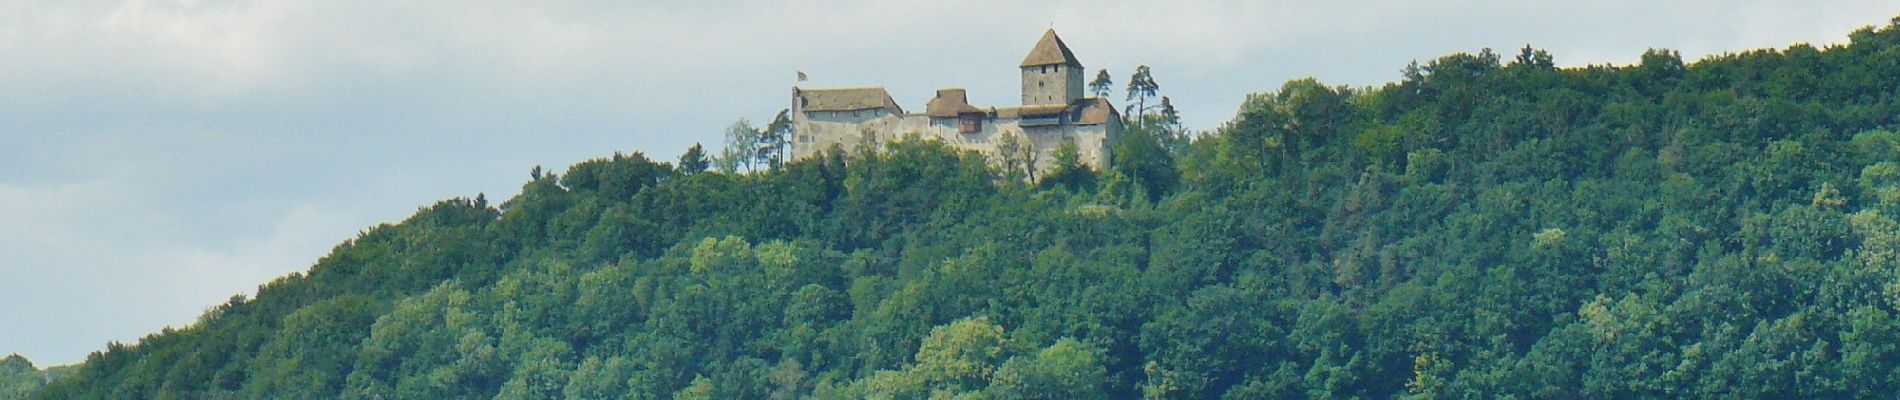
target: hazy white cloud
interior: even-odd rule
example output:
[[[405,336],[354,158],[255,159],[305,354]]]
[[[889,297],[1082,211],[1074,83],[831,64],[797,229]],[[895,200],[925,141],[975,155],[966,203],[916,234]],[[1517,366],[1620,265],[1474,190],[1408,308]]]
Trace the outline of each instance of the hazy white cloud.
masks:
[[[305,206],[280,217],[275,226],[255,237],[167,237],[163,219],[113,213],[107,217],[118,222],[112,227],[62,227],[74,214],[48,214],[53,221],[36,221],[20,225],[28,235],[42,238],[8,237],[0,253],[22,255],[0,269],[9,278],[0,283],[0,291],[6,292],[8,324],[0,324],[0,345],[54,362],[70,362],[109,339],[129,340],[159,327],[187,323],[205,308],[285,272],[286,267],[309,264],[335,243],[350,236],[336,234],[354,229],[340,225],[349,219],[321,214]],[[72,199],[77,204],[99,204],[85,199]]]
[[[375,223],[396,220],[437,199],[485,192],[495,200],[514,194],[534,164],[556,169],[586,158],[639,149],[667,160],[695,141],[717,146],[721,130],[736,117],[765,118],[785,106],[794,71],[808,71],[815,85],[882,85],[913,109],[940,87],[967,87],[977,103],[1008,104],[1017,101],[1016,65],[1043,30],[1053,25],[1090,69],[1107,68],[1121,81],[1136,64],[1149,64],[1192,128],[1213,128],[1228,118],[1243,96],[1307,75],[1332,84],[1371,85],[1394,79],[1405,62],[1490,47],[1506,53],[1527,43],[1553,51],[1561,64],[1629,63],[1650,46],[1680,49],[1689,57],[1798,42],[1836,43],[1857,26],[1886,23],[1900,9],[1876,0],[1635,2],[1471,1],[1410,2],[1065,0],[1045,2],[970,0],[952,6],[919,0],[781,1],[422,1],[0,0],[0,207],[0,318],[0,353],[19,351],[38,362],[71,363],[110,340],[129,341],[167,325],[188,324],[202,309],[284,273],[305,269],[334,244]]]

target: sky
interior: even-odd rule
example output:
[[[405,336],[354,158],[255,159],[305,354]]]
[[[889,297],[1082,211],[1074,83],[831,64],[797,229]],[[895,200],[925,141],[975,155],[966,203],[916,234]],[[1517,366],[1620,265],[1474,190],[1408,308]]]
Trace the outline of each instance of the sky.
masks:
[[[399,1],[378,0],[184,1],[0,0],[0,354],[19,353],[41,365],[74,363],[111,341],[130,342],[167,326],[188,326],[206,309],[278,276],[306,269],[339,243],[378,223],[395,222],[436,200],[482,193],[495,202],[514,195],[537,164],[555,172],[584,159],[638,152],[669,161],[695,142],[718,148],[724,128],[741,118],[767,120],[787,103],[798,70],[811,76],[805,86],[884,86],[906,108],[917,110],[939,87],[967,87],[973,104],[1008,105],[1019,102],[1017,65],[1045,29],[1054,28],[1089,70],[1108,69],[1122,84],[1137,65],[1148,65],[1191,129],[1212,129],[1230,118],[1246,94],[1274,90],[1287,80],[1312,77],[1332,85],[1378,85],[1397,79],[1406,63],[1491,47],[1508,56],[1527,44],[1552,52],[1560,66],[1634,63],[1646,48],[1678,49],[1687,58],[1800,43],[1841,43],[1854,28],[1887,24],[1900,10],[1891,0],[1743,1],[1040,1],[964,0],[953,3],[903,0],[843,1]]]

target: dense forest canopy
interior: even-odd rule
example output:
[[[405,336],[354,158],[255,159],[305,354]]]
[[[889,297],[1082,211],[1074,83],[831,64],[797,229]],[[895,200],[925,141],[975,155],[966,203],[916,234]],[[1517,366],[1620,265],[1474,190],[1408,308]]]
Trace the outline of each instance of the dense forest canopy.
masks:
[[[743,398],[1477,398],[1883,397],[1900,386],[1900,19],[1890,26],[1855,31],[1849,45],[1750,51],[1686,63],[1673,51],[1651,50],[1636,65],[1555,68],[1551,54],[1527,47],[1516,55],[1454,54],[1404,69],[1401,81],[1374,88],[1331,87],[1306,78],[1248,98],[1230,123],[1190,139],[1158,114],[1136,113],[1108,171],[1066,167],[1032,184],[1000,171],[987,157],[917,140],[829,154],[743,174],[710,171],[702,158],[683,168],[635,153],[579,163],[558,174],[535,171],[518,196],[496,206],[479,197],[438,202],[400,223],[371,227],[312,266],[210,310],[195,324],[109,347],[36,393],[48,399]]]
[[[19,399],[26,398],[38,391],[50,380],[64,376],[79,368],[77,365],[59,366],[42,369],[36,367],[32,362],[17,354],[10,354],[0,360],[0,399]]]

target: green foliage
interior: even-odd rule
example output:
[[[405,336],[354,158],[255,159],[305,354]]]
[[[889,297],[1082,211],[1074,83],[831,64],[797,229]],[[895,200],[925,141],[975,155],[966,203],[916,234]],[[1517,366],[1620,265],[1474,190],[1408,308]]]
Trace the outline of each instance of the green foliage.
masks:
[[[40,390],[47,380],[47,373],[38,369],[28,360],[17,354],[12,354],[4,358],[0,358],[0,399],[23,399]]]
[[[708,159],[701,145],[696,143],[680,156],[678,172],[682,175],[691,175],[706,171],[710,167],[711,163]]]
[[[920,346],[912,364],[898,370],[878,371],[841,389],[837,396],[852,398],[892,399],[953,398],[1036,399],[1098,398],[1106,395],[1101,388],[1106,376],[1101,360],[1100,349],[1071,338],[1062,338],[1049,346],[1035,351],[1017,351],[1003,328],[980,316],[960,319],[949,324],[932,328]]]
[[[1170,193],[1178,183],[1180,176],[1173,157],[1167,150],[1164,140],[1165,133],[1150,124],[1138,124],[1126,129],[1120,139],[1111,150],[1110,168],[1131,181],[1137,191],[1129,194],[1146,202],[1158,201]]]
[[[729,174],[743,170],[750,171],[760,158],[762,145],[767,142],[766,131],[756,127],[749,121],[743,118],[736,121],[727,128],[724,134],[726,145],[720,154],[713,159],[714,165],[722,172]]]
[[[1096,172],[1089,166],[1081,162],[1077,146],[1073,143],[1065,142],[1057,147],[1052,153],[1054,167],[1047,175],[1041,179],[1040,184],[1043,188],[1061,187],[1073,192],[1086,193],[1094,192],[1096,183]]]
[[[1059,147],[1054,170],[1034,187],[1009,178],[986,157],[929,141],[901,140],[851,152],[836,151],[745,174],[700,173],[704,162],[684,157],[678,168],[635,154],[582,162],[557,175],[536,170],[518,195],[494,208],[483,198],[446,200],[342,243],[307,272],[280,278],[209,310],[197,323],[96,352],[80,366],[38,372],[17,357],[0,360],[0,398],[771,398],[1881,398],[1900,389],[1900,135],[1900,27],[1856,30],[1849,45],[1753,51],[1685,63],[1675,51],[1650,50],[1638,65],[1556,68],[1546,52],[1526,47],[1509,65],[1488,50],[1409,65],[1399,82],[1368,88],[1331,87],[1307,78],[1247,98],[1232,121],[1191,141],[1161,113],[1133,113],[1106,169],[1096,174]]]
[[[1019,131],[1005,131],[998,134],[996,148],[996,159],[1003,179],[1011,182],[1034,181],[1036,177],[1034,176],[1037,151],[1034,147],[1034,143]]]
[[[1106,69],[1102,69],[1088,85],[1089,91],[1097,97],[1101,97],[1106,98],[1112,90],[1113,86],[1113,81],[1111,75]]]
[[[1147,99],[1157,96],[1160,86],[1155,80],[1149,67],[1145,65],[1139,65],[1131,76],[1125,90],[1126,100],[1134,102],[1126,115],[1138,118],[1142,115],[1146,115],[1149,111],[1146,103]],[[1098,75],[1098,80],[1102,80],[1106,86],[1107,82]]]
[[[781,109],[768,124],[765,128],[759,131],[760,139],[756,153],[756,158],[761,162],[772,168],[779,168],[785,161],[786,153],[794,130],[788,109]]]
[[[1107,380],[1099,349],[1071,338],[1061,338],[1053,344],[1034,353],[1016,356],[1005,362],[995,375],[988,389],[996,399],[1059,399],[1102,398],[1107,394],[1103,389]]]

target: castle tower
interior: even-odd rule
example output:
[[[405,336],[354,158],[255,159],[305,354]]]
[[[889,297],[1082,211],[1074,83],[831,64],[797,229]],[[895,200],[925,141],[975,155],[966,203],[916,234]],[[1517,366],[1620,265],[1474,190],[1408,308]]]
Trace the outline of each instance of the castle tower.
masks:
[[[1067,105],[1082,97],[1084,84],[1083,77],[1083,67],[1063,41],[1050,28],[1042,37],[1021,63],[1022,79],[1022,105]]]

